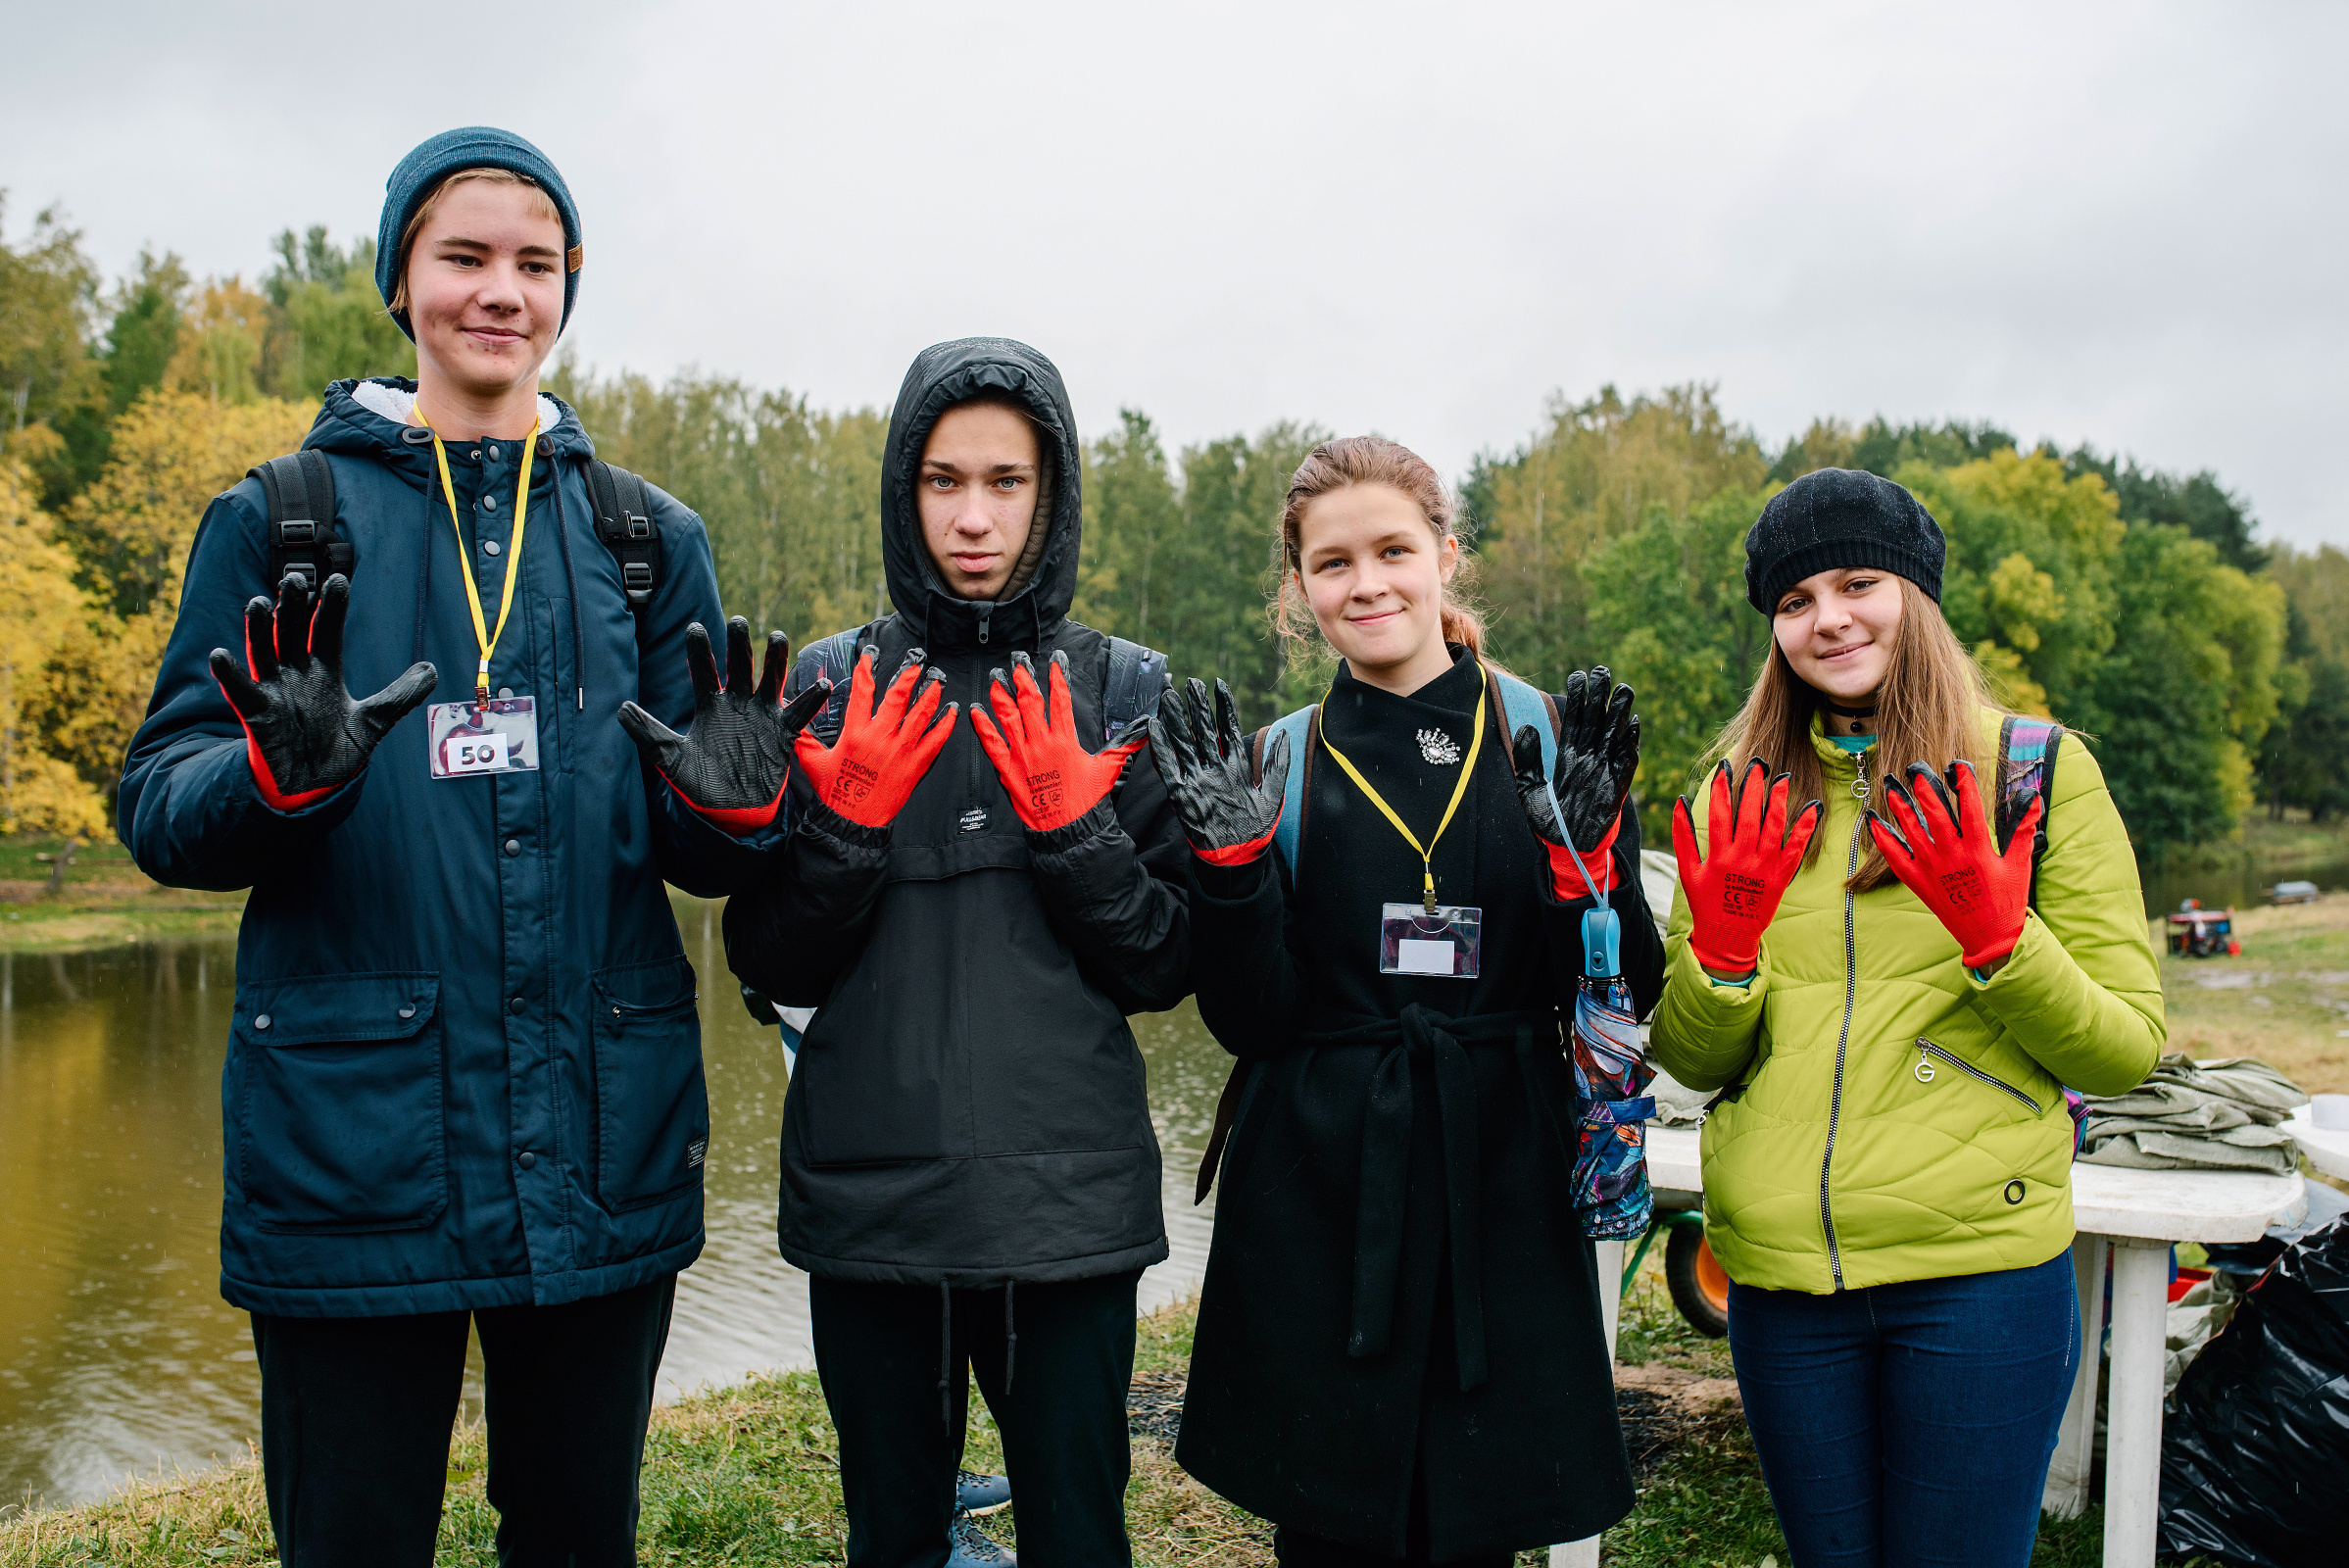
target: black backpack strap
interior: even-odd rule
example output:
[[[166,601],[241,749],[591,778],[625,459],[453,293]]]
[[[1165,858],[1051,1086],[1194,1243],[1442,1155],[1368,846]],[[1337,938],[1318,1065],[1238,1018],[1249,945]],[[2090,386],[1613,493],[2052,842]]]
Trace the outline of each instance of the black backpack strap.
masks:
[[[852,678],[860,646],[866,641],[874,639],[887,616],[861,627],[847,628],[805,647],[794,669],[806,669],[807,678],[791,684],[792,695],[805,690],[817,677],[831,682],[832,697],[810,722],[808,728],[820,740],[828,743],[836,738],[845,719]]]
[[[267,502],[270,590],[272,595],[288,573],[301,575],[314,595],[326,575],[341,574],[348,580],[356,567],[356,549],[338,534],[335,523],[336,500],[332,470],[323,452],[309,449],[272,459],[248,471],[262,482]]]
[[[1102,695],[1104,745],[1116,744],[1127,727],[1154,712],[1167,684],[1168,657],[1163,653],[1112,635],[1106,639],[1109,646],[1109,662]]]
[[[620,564],[622,584],[629,612],[641,619],[660,590],[664,578],[664,560],[660,529],[651,517],[645,480],[632,472],[592,458],[586,462],[586,476],[593,509],[596,534]]]

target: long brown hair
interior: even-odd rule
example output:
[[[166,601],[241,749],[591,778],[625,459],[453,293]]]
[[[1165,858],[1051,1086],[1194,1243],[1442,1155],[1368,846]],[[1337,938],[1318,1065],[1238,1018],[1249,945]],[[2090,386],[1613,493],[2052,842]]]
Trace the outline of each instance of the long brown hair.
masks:
[[[1950,629],[1937,605],[1910,580],[1896,576],[1903,612],[1878,696],[1876,744],[1859,760],[1872,792],[1881,789],[1884,775],[1903,776],[1910,762],[1921,761],[1938,771],[1959,759],[1971,762],[1988,786],[1981,710],[2009,711],[1991,698],[1978,664]],[[1709,789],[1708,771],[1722,760],[1740,770],[1747,759],[1760,759],[1771,771],[1790,774],[1789,800],[1792,810],[1823,794],[1824,770],[1809,730],[1825,697],[1795,674],[1773,636],[1750,694],[1740,710],[1722,730],[1700,762],[1692,786]],[[1872,847],[1846,887],[1858,893],[1887,884],[1893,876],[1884,858]],[[1814,835],[1804,863],[1814,863],[1825,848],[1824,835]]]
[[[1307,661],[1319,630],[1301,589],[1300,520],[1311,502],[1354,485],[1385,484],[1418,505],[1440,544],[1446,539],[1459,540],[1460,512],[1432,467],[1408,448],[1380,436],[1359,436],[1330,440],[1314,448],[1295,471],[1278,520],[1283,569],[1269,616],[1294,667]],[[1469,551],[1462,540],[1452,581],[1444,585],[1440,612],[1441,635],[1446,643],[1463,645],[1490,667],[1496,667],[1485,653],[1486,623],[1466,591],[1474,574]]]

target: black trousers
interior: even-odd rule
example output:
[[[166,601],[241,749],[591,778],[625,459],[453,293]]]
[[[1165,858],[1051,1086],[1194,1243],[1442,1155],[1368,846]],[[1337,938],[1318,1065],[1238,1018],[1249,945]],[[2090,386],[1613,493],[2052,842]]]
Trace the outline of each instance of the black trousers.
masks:
[[[656,1377],[667,1335],[676,1285],[673,1274],[627,1291],[554,1307],[523,1306],[386,1317],[320,1319],[253,1314],[253,1334],[262,1376],[265,1487],[281,1564],[295,1568],[430,1568],[442,1509],[450,1437],[462,1391],[468,1320],[477,1323],[484,1357],[489,1499],[501,1515],[496,1544],[502,1568],[592,1568],[635,1564],[639,1471]]]
[[[1077,1281],[961,1290],[810,1279],[813,1346],[826,1399],[838,1432],[844,1499],[850,1522],[847,1568],[941,1568],[947,1558],[956,1470],[963,1452],[968,1381],[972,1371],[1001,1432],[1012,1486],[1021,1568],[1121,1568],[1131,1562],[1122,1504],[1130,1467],[1125,1402],[1134,1358],[1138,1271]]]

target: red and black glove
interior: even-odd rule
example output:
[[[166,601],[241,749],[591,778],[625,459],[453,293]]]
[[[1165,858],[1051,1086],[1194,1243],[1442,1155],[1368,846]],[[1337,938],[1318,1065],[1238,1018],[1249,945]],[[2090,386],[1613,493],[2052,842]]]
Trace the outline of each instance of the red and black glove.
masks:
[[[878,705],[873,702],[878,646],[867,644],[861,649],[851,681],[851,692],[840,736],[830,748],[804,731],[795,739],[795,754],[818,797],[829,808],[859,825],[877,828],[891,823],[934,761],[955,724],[956,705],[947,704],[944,718],[932,723],[943,696],[943,677],[935,670],[916,698],[914,684],[921,675],[922,649],[912,650]]]
[[[434,664],[419,661],[380,692],[360,702],[348,696],[342,668],[343,630],[348,609],[349,583],[340,573],[327,577],[314,609],[308,578],[289,572],[280,584],[277,604],[258,595],[246,605],[244,668],[222,648],[210,652],[210,668],[246,733],[248,761],[262,799],[273,809],[290,812],[311,805],[359,775],[381,737],[430,695],[438,679]]]
[[[1701,857],[1696,845],[1689,803],[1685,796],[1677,802],[1672,832],[1683,891],[1691,911],[1690,950],[1702,966],[1726,974],[1748,974],[1758,966],[1759,944],[1806,851],[1824,809],[1817,800],[1807,804],[1789,826],[1787,818],[1788,775],[1783,773],[1762,787],[1767,768],[1755,759],[1733,799],[1728,761],[1717,767],[1710,794],[1706,852]]]
[[[1061,827],[1084,815],[1109,794],[1127,762],[1147,742],[1147,736],[1090,755],[1077,735],[1063,653],[1053,653],[1049,673],[1050,697],[1037,684],[1029,657],[1023,652],[1013,655],[1012,693],[1003,690],[1003,671],[995,669],[987,710],[974,705],[973,719],[980,743],[993,763],[1020,818],[1029,829],[1042,832]]]
[[[819,680],[785,708],[779,697],[790,661],[789,641],[779,630],[768,634],[762,677],[754,691],[749,622],[743,616],[729,619],[726,678],[722,687],[709,635],[698,621],[686,629],[686,656],[695,695],[695,713],[686,734],[676,734],[634,702],[623,702],[616,715],[648,763],[655,767],[689,808],[730,835],[745,836],[769,826],[780,809],[795,740],[828,698],[831,687]]]
[[[2032,853],[2042,804],[2034,798],[2003,852],[1997,847],[1972,765],[1962,760],[1949,764],[1947,785],[1922,762],[1908,767],[1908,788],[1887,775],[1884,791],[1890,823],[1871,809],[1867,821],[1874,842],[1899,879],[1932,910],[1961,946],[1963,964],[1979,970],[2009,956],[2022,935],[2031,892]]]
[[[1615,685],[1605,665],[1570,672],[1559,708],[1560,730],[1554,769],[1546,780],[1542,769],[1540,736],[1533,725],[1522,726],[1513,738],[1513,765],[1519,798],[1530,827],[1548,855],[1553,895],[1563,904],[1599,895],[1586,883],[1585,868],[1604,879],[1632,781],[1638,765],[1640,720],[1631,711],[1635,693],[1628,685]]]
[[[1291,760],[1288,734],[1274,733],[1265,752],[1262,779],[1251,778],[1251,764],[1230,689],[1219,677],[1211,709],[1204,683],[1195,678],[1187,682],[1187,700],[1169,691],[1149,722],[1152,756],[1195,855],[1202,860],[1220,866],[1244,865],[1256,859],[1271,843],[1278,825]]]

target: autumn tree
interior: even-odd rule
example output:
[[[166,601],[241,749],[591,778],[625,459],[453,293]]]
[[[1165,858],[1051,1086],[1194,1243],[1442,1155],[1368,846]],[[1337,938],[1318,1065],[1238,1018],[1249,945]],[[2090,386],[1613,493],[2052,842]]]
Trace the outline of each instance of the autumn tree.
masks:
[[[38,510],[35,482],[24,464],[13,457],[0,456],[0,833],[34,832],[87,836],[104,830],[105,813],[98,791],[77,775],[69,761],[53,754],[38,711],[48,663],[86,611],[83,595],[73,581],[73,559],[54,542],[52,521]]]
[[[1581,564],[1611,541],[1637,528],[1655,506],[1682,517],[1696,504],[1733,486],[1758,490],[1769,465],[1752,433],[1726,420],[1710,386],[1690,384],[1626,400],[1612,385],[1581,404],[1552,397],[1547,427],[1509,458],[1479,460],[1464,490],[1481,557],[1481,591],[1491,607],[1495,656],[1536,681],[1560,679],[1569,668],[1587,665],[1600,656]]]

